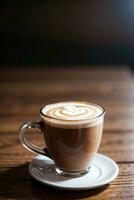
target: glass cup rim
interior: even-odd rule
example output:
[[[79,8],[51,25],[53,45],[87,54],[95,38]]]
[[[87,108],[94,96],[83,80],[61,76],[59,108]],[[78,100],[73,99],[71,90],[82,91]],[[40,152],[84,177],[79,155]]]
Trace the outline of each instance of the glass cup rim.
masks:
[[[73,122],[85,121],[90,120],[88,121],[92,120],[91,121],[96,119],[100,118],[100,117],[105,115],[105,111],[104,107],[101,106],[94,103],[93,103],[86,101],[62,101],[64,102],[59,102],[48,104],[44,106],[43,105],[40,109],[40,114],[42,118],[42,116],[49,119],[60,121]],[[55,117],[52,117],[48,116],[41,111],[47,106],[49,106],[53,104],[67,103],[68,102],[73,102],[87,104],[93,105],[102,109],[102,112],[98,115],[94,117],[87,119],[89,118],[85,119],[71,120],[65,119],[67,120],[63,119],[59,119]]]

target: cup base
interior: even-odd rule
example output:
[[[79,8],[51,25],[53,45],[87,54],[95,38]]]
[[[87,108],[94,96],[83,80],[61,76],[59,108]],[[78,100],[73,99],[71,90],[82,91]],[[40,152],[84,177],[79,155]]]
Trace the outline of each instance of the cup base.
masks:
[[[88,168],[82,171],[74,172],[66,171],[59,169],[61,168],[55,167],[56,172],[60,175],[68,177],[78,177],[88,173],[90,170],[90,165]]]

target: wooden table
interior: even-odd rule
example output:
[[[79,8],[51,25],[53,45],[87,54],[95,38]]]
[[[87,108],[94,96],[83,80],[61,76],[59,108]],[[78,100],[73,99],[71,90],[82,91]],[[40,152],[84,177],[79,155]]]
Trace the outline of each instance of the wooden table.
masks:
[[[106,68],[101,69],[73,67],[69,66],[70,67],[55,69],[49,68],[49,69],[7,70],[1,70],[0,73],[0,152],[0,199],[29,199],[33,200],[36,199],[40,200],[49,199],[82,199],[99,200],[103,199],[110,200],[117,199],[125,200],[134,199],[134,85],[132,73],[127,66],[120,66],[112,69]],[[22,122],[30,119],[39,120],[39,111],[40,107],[49,103],[63,101],[65,100],[84,100],[93,102],[101,105],[106,108],[106,115],[103,138],[99,151],[104,154],[110,157],[118,163],[120,170],[118,177],[109,185],[96,189],[84,191],[65,191],[54,189],[39,183],[30,176],[28,170],[28,165],[29,163],[35,155],[27,150],[19,143],[18,132],[19,127]],[[41,139],[37,133],[32,132],[33,138],[32,141],[39,145],[42,145]],[[29,131],[28,136],[32,133]]]

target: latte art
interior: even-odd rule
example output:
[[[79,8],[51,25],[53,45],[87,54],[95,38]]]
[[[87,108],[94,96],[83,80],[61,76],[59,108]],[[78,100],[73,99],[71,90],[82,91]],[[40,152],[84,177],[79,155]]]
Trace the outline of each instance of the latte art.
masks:
[[[42,109],[42,112],[45,116],[57,119],[67,120],[71,121],[72,120],[81,120],[90,119],[94,118],[98,116],[103,112],[102,108],[96,105],[88,103],[82,102],[64,102],[60,103],[52,104],[48,106],[47,106]]]

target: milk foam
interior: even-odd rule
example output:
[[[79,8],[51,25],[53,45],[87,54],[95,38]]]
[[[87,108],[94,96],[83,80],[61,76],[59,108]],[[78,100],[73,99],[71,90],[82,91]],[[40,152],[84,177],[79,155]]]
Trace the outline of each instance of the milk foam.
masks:
[[[69,128],[70,127],[74,128],[75,124],[76,126],[81,125],[88,126],[92,126],[97,123],[101,123],[102,120],[98,120],[96,122],[96,118],[100,116],[104,111],[105,110],[101,107],[97,105],[91,103],[83,102],[71,101],[73,102],[63,102],[59,103],[51,104],[45,107],[41,110],[41,115],[46,122],[47,123],[53,123],[53,125],[58,126],[64,126]],[[102,119],[102,117],[100,118]]]

